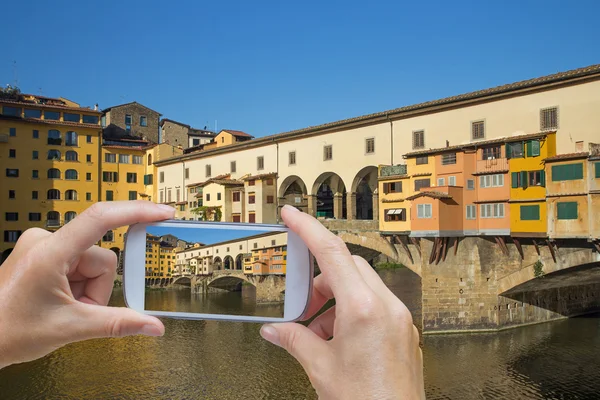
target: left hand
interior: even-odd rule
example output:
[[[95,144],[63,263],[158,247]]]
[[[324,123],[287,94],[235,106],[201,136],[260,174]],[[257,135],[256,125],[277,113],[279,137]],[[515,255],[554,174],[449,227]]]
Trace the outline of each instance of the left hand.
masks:
[[[147,201],[95,203],[73,220],[54,233],[36,228],[25,231],[18,241],[13,251],[0,268],[0,368],[13,364],[37,359],[69,343],[93,338],[114,337],[141,334],[152,336],[164,335],[164,327],[158,319],[127,308],[106,307],[112,292],[117,263],[116,255],[110,250],[95,245],[108,230],[140,222],[151,222],[173,218],[175,210],[171,207],[158,205]]]

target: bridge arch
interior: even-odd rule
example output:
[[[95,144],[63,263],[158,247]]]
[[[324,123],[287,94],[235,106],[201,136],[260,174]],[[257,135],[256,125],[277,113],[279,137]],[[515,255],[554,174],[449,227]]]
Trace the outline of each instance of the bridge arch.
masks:
[[[337,174],[333,172],[325,172],[317,177],[312,187],[311,194],[316,196],[316,216],[330,218],[343,219],[347,219],[346,194],[346,186],[342,178]]]
[[[377,189],[378,183],[377,179],[378,175],[378,168],[375,166],[368,166],[361,169],[354,178],[352,183],[350,192],[356,195],[355,204],[350,206],[355,207],[356,219],[363,220],[374,220],[374,208],[373,195]]]
[[[183,276],[185,277],[180,277],[176,279],[172,282],[174,284],[186,286],[191,286],[191,278],[189,277],[187,277]]]
[[[220,289],[230,291],[241,291],[243,282],[247,282],[256,287],[255,283],[240,271],[241,272],[235,272],[217,275],[208,281],[208,287]]]

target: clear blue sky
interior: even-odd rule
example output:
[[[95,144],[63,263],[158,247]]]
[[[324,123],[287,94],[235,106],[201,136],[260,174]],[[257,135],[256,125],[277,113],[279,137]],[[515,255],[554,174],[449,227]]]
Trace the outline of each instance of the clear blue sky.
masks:
[[[16,60],[18,82],[23,91],[57,97],[62,96],[89,106],[99,102],[101,108],[135,100],[159,111],[166,117],[213,129],[217,119],[219,128],[239,129],[258,136],[286,131],[371,113],[597,63],[600,63],[598,20],[600,1],[411,1],[368,2],[362,1],[188,1],[154,2],[150,1],[54,2],[20,0],[2,4],[3,43],[0,58],[0,84],[13,83]]]
[[[147,227],[147,232],[153,235],[160,236],[170,234],[175,236],[180,239],[195,243],[212,244],[221,242],[231,240],[267,233],[267,231],[257,230],[244,230],[222,229],[199,229],[183,228],[161,227],[151,227]]]

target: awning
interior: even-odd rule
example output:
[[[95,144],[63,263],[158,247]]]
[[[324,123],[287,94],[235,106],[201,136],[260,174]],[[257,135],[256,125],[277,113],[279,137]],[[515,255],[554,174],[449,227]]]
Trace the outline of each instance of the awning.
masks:
[[[404,209],[391,209],[387,211],[387,215],[398,215],[402,214],[403,210]]]

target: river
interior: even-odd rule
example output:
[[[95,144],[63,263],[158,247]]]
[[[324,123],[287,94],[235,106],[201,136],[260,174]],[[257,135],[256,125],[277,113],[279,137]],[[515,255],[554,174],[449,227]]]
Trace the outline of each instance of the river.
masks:
[[[0,399],[145,399],[156,398],[179,399],[316,399],[315,393],[301,368],[287,353],[262,340],[259,335],[260,325],[204,321],[165,320],[166,334],[163,338],[133,337],[118,339],[95,340],[69,345],[40,360],[0,370]],[[600,317],[572,319],[509,330],[494,334],[471,334],[427,336],[423,339],[427,398],[432,399],[567,399],[600,398]],[[408,306],[418,319],[420,315],[419,278],[407,269],[380,271],[383,280]],[[123,305],[122,292],[116,288],[111,299],[111,305]],[[164,295],[156,292],[157,301]]]

